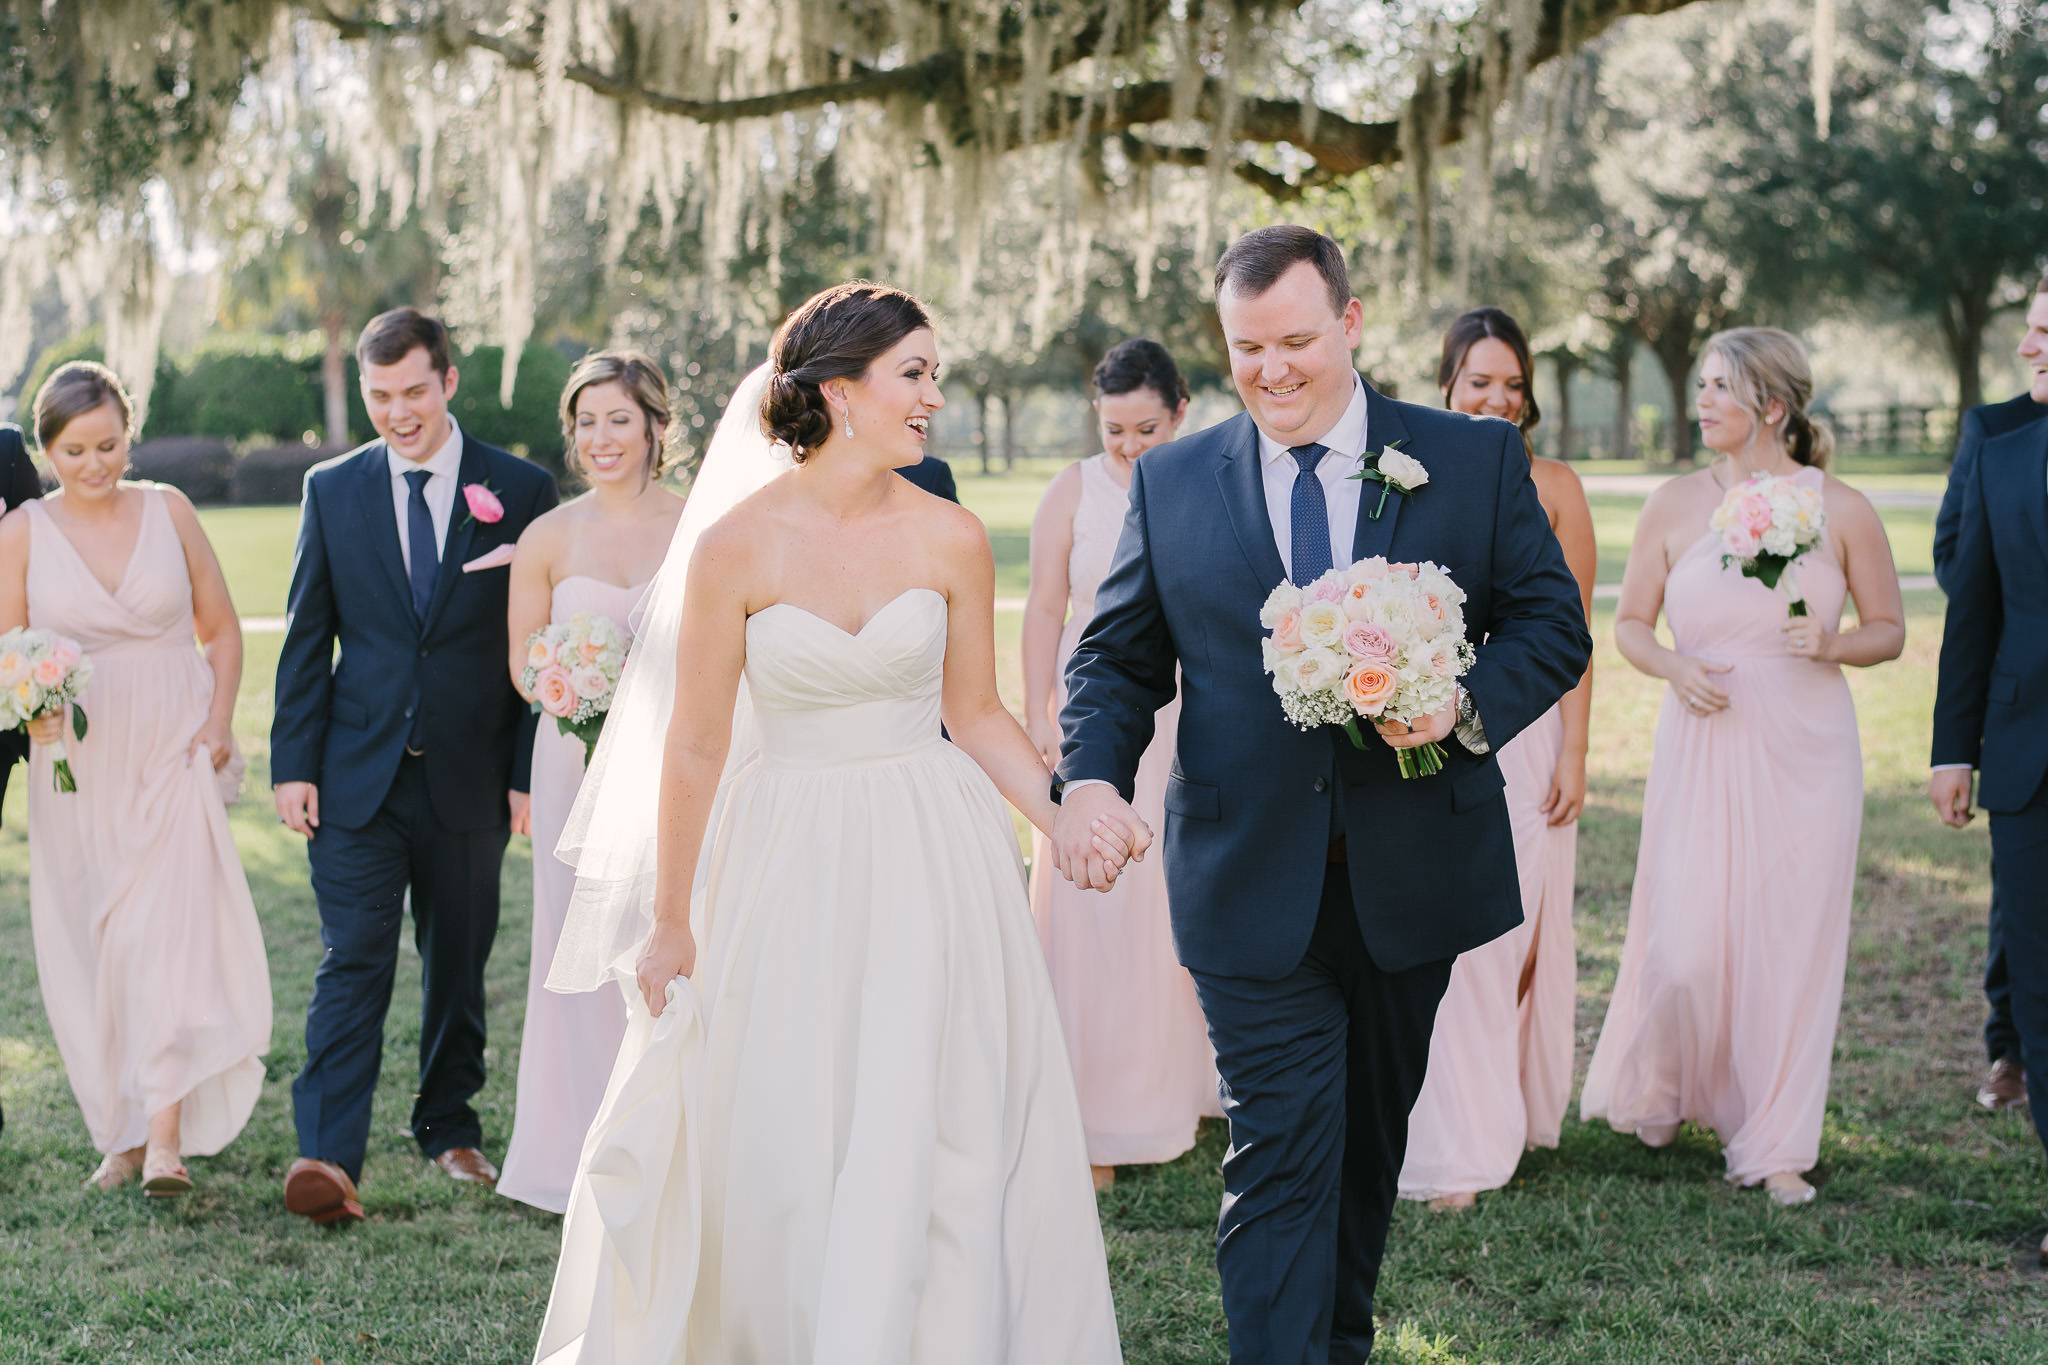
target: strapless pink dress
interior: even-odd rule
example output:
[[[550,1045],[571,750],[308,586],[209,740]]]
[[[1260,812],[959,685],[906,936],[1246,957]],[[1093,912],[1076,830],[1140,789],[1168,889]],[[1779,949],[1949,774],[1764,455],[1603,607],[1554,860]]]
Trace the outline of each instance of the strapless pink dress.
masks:
[[[626,1016],[622,997],[613,989],[577,994],[554,993],[544,988],[574,889],[575,871],[554,854],[585,773],[582,741],[560,733],[552,717],[541,716],[535,740],[531,800],[534,905],[527,1005],[519,1062],[514,1125],[497,1188],[499,1194],[557,1213],[565,1212],[584,1138],[601,1102],[624,1031]],[[607,616],[624,627],[647,585],[623,587],[581,575],[564,578],[553,587],[550,623],[565,623],[579,612]]]
[[[1712,1127],[1724,1145],[1728,1179],[1747,1186],[1774,1174],[1805,1172],[1817,1161],[1845,965],[1863,800],[1862,766],[1854,706],[1839,666],[1789,656],[1782,643],[1785,597],[1722,563],[1719,541],[1707,534],[1673,565],[1665,590],[1665,615],[1680,652],[1731,663],[1728,708],[1710,716],[1692,716],[1667,689],[1645,793],[1637,871],[1619,976],[1582,1094],[1582,1114],[1627,1133],[1688,1120]],[[1848,591],[1832,547],[1822,544],[1797,569],[1811,612],[1831,629],[1838,625]],[[1804,470],[1798,479],[1817,491],[1823,475]]]

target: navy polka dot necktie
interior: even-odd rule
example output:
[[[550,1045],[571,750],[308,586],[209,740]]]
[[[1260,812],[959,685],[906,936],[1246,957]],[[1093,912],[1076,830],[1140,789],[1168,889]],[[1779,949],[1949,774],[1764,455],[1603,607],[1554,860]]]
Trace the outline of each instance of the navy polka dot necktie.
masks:
[[[1289,448],[1299,467],[1292,489],[1290,514],[1292,582],[1305,587],[1333,567],[1333,561],[1326,495],[1315,469],[1329,450],[1319,443]]]

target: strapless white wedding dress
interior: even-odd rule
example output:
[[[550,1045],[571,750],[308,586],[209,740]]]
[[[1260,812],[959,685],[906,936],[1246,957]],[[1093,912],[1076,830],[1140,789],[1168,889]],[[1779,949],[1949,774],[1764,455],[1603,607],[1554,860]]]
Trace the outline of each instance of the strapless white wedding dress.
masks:
[[[578,1172],[554,1292],[536,1359],[551,1365],[1095,1365],[1121,1358],[1076,1096],[1006,805],[980,767],[940,737],[938,715],[948,607],[938,592],[915,588],[890,601],[855,635],[787,603],[748,620],[746,674],[762,751],[731,780],[707,843],[696,980],[676,983],[659,1022],[638,1005]]]

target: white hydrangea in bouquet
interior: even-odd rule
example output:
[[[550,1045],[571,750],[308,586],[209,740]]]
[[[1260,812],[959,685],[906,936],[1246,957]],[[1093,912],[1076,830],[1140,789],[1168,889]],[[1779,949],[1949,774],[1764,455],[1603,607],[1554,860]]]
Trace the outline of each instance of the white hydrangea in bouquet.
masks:
[[[18,628],[0,635],[0,731],[24,729],[29,723],[69,706],[74,739],[82,742],[88,732],[88,719],[80,700],[92,678],[93,665],[76,641],[43,629]],[[77,786],[61,736],[55,746],[54,788],[61,793],[76,793]]]
[[[521,675],[522,688],[532,700],[533,711],[554,717],[561,733],[574,735],[583,741],[586,764],[594,750],[612,702],[631,642],[630,633],[609,617],[596,613],[577,613],[564,623],[552,623],[533,633],[527,641],[527,659]]]
[[[1788,479],[1760,474],[1730,489],[1712,516],[1709,527],[1723,542],[1723,568],[1740,564],[1742,575],[1760,580],[1766,588],[1777,589],[1782,581],[1790,617],[1803,617],[1809,613],[1793,567],[1797,560],[1820,543],[1826,522],[1821,495]]]
[[[1271,633],[1263,643],[1264,663],[1288,720],[1305,730],[1331,724],[1342,727],[1355,746],[1365,747],[1359,719],[1412,723],[1438,713],[1454,702],[1459,678],[1472,667],[1476,652],[1465,636],[1462,606],[1467,596],[1438,564],[1397,565],[1377,556],[1329,571],[1307,586],[1281,583],[1262,606],[1261,622]],[[1432,775],[1442,768],[1443,749],[1435,743],[1395,751],[1403,778]]]

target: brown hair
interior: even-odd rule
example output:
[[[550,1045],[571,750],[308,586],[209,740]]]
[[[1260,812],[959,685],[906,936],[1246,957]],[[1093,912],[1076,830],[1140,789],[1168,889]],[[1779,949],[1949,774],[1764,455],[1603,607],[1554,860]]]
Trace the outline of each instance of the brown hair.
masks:
[[[1776,400],[1785,408],[1785,446],[1792,459],[1800,465],[1826,469],[1833,451],[1834,437],[1826,422],[1815,422],[1806,412],[1814,389],[1806,350],[1796,336],[1774,327],[1745,327],[1718,332],[1709,338],[1701,356],[1720,354],[1727,371],[1726,384],[1733,398],[1761,428],[1770,401]]]
[[[1189,387],[1169,352],[1158,342],[1142,337],[1129,339],[1112,348],[1094,368],[1092,382],[1098,396],[1123,394],[1148,386],[1157,394],[1170,414],[1190,397]]]
[[[1308,228],[1294,225],[1276,225],[1252,230],[1234,240],[1219,259],[1214,276],[1214,290],[1220,296],[1227,285],[1248,298],[1263,295],[1294,265],[1309,261],[1323,278],[1333,311],[1342,316],[1352,296],[1343,250],[1332,238]]]
[[[451,365],[448,329],[437,319],[407,305],[375,316],[363,329],[355,347],[359,367],[396,364],[417,348],[425,349],[434,371],[445,379]]]
[[[1448,408],[1453,389],[1471,348],[1480,340],[1489,338],[1501,341],[1513,352],[1519,365],[1524,386],[1522,411],[1517,424],[1528,446],[1528,434],[1542,420],[1534,392],[1533,360],[1526,335],[1516,320],[1501,308],[1487,306],[1469,310],[1454,320],[1444,337],[1437,381]]]
[[[657,361],[637,350],[607,350],[588,353],[575,364],[562,392],[559,413],[565,440],[565,463],[570,471],[587,482],[588,473],[575,446],[576,404],[587,387],[615,382],[629,394],[643,412],[650,452],[645,474],[650,481],[661,477],[676,463],[668,382]]]
[[[859,279],[824,290],[801,305],[780,325],[769,348],[772,367],[761,410],[762,430],[772,441],[789,444],[799,462],[823,445],[832,432],[832,417],[820,386],[835,379],[862,377],[873,363],[912,333],[932,327],[926,308],[907,292]]]
[[[72,361],[61,366],[48,377],[35,395],[32,411],[32,424],[39,448],[46,452],[70,423],[108,404],[119,410],[125,433],[133,439],[134,406],[119,378],[107,366],[89,361]]]

